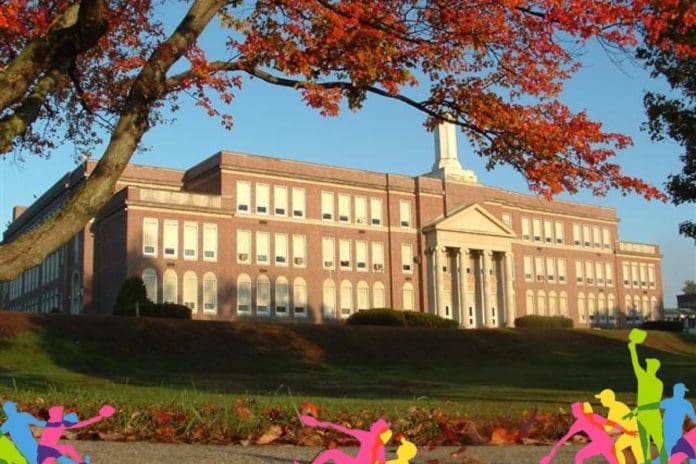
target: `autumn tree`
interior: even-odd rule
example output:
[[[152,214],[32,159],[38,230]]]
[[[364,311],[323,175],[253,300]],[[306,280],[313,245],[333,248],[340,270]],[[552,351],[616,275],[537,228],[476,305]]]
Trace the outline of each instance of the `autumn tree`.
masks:
[[[696,281],[690,280],[686,280],[683,287],[682,288],[682,293],[685,294],[696,294]]]
[[[579,67],[575,52],[589,40],[599,40],[606,46],[630,49],[643,39],[662,48],[670,39],[662,33],[670,22],[675,0],[664,0],[654,5],[648,0],[497,0],[255,0],[186,0],[187,11],[173,31],[165,31],[152,0],[3,0],[0,4],[0,153],[29,152],[44,156],[59,144],[71,143],[81,150],[96,146],[102,128],[108,133],[108,142],[94,171],[59,213],[13,241],[0,246],[0,280],[9,279],[37,263],[82,228],[111,197],[116,181],[146,132],[176,106],[176,96],[183,92],[194,95],[205,109],[231,127],[231,115],[222,113],[218,105],[231,103],[244,75],[296,90],[307,104],[325,115],[337,115],[342,101],[357,110],[369,94],[395,99],[424,113],[429,128],[448,114],[474,144],[478,154],[488,160],[488,168],[507,163],[527,178],[531,189],[547,197],[587,187],[599,195],[611,189],[642,194],[647,198],[662,197],[657,189],[624,174],[610,157],[632,142],[624,135],[608,132],[582,112],[573,112],[558,99],[564,83]],[[209,61],[197,38],[216,16],[228,30],[225,60]],[[427,98],[417,100],[410,89],[418,85],[427,88]],[[188,65],[184,72],[172,73],[173,65]]]

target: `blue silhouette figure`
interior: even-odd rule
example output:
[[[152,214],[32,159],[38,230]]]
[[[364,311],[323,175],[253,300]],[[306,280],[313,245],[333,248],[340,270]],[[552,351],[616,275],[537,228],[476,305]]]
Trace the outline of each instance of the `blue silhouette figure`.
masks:
[[[685,399],[685,392],[689,391],[686,387],[684,383],[676,383],[673,387],[673,398],[663,399],[660,403],[660,408],[664,410],[663,423],[665,450],[671,455],[672,450],[683,434],[683,426],[685,417],[689,417],[696,424],[696,413],[693,406],[689,400]],[[689,464],[696,464],[696,459],[691,459]]]
[[[44,427],[47,422],[38,420],[30,414],[25,412],[21,413],[17,411],[15,402],[7,401],[3,404],[3,409],[8,419],[0,426],[0,431],[4,434],[9,433],[13,443],[23,456],[25,457],[29,464],[37,464],[38,456],[38,445],[31,432],[30,425]]]

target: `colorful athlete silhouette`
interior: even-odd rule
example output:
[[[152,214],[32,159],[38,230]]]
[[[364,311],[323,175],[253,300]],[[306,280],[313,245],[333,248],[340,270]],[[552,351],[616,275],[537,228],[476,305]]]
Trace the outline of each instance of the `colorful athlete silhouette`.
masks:
[[[659,409],[645,407],[652,404],[660,402],[663,392],[663,384],[656,374],[660,367],[659,360],[652,358],[646,359],[646,369],[642,367],[638,358],[636,345],[645,341],[648,332],[634,328],[629,334],[629,340],[628,347],[634,372],[637,382],[638,430],[644,455],[647,459],[651,456],[650,443],[651,437],[659,452],[661,464],[667,464],[668,458],[663,441],[662,418]]]
[[[97,416],[81,421],[75,413],[66,414],[63,418],[63,410],[62,406],[54,406],[49,409],[49,420],[45,426],[39,442],[38,451],[38,464],[51,464],[64,455],[68,457],[78,464],[85,464],[89,463],[89,457],[83,459],[72,446],[58,443],[65,430],[80,428],[87,426],[112,416],[114,412],[114,408],[108,405],[104,405],[100,410]]]
[[[685,459],[689,459],[689,464],[694,464],[696,461],[696,427],[679,439],[671,451],[671,456],[668,464],[681,464]]]
[[[336,464],[385,464],[385,451],[384,446],[391,438],[392,433],[387,422],[381,418],[372,424],[369,431],[351,429],[343,426],[327,422],[321,422],[311,416],[305,415],[301,415],[301,421],[306,425],[312,427],[331,428],[340,432],[354,437],[361,443],[357,456],[351,456],[337,449],[333,449],[327,450],[321,453],[313,460],[313,464],[321,464],[332,460]],[[297,464],[297,460],[293,462]]]
[[[417,452],[417,447],[411,442],[402,436],[400,440],[401,445],[397,448],[396,452],[397,458],[392,460],[386,461],[386,464],[409,464],[410,460],[416,456]]]
[[[659,407],[664,410],[663,423],[665,449],[668,455],[672,454],[674,447],[682,436],[685,417],[689,417],[696,424],[696,413],[691,402],[685,399],[685,392],[689,391],[686,387],[684,383],[676,383],[673,387],[673,398],[664,399],[660,402]],[[692,459],[691,464],[696,464]]]
[[[18,412],[16,408],[16,404],[10,401],[6,401],[3,405],[3,410],[8,418],[0,427],[0,431],[4,434],[9,434],[15,447],[19,451],[29,464],[37,464],[38,445],[31,432],[30,425],[41,427],[45,426],[46,422],[38,420],[30,414],[25,412]]]
[[[631,410],[622,402],[616,400],[614,391],[610,389],[604,389],[599,394],[595,395],[604,407],[608,408],[607,418],[609,422],[618,424],[626,430],[637,431],[638,429],[637,419],[634,417],[628,418],[631,414]],[[623,433],[614,444],[614,448],[617,461],[620,464],[625,464],[626,460],[623,451],[629,447],[637,463],[644,463],[644,457],[641,445],[640,438],[634,434],[629,434]],[[605,430],[609,432],[613,429],[613,425],[609,424],[605,426]]]
[[[587,459],[594,456],[604,456],[610,464],[617,464],[617,461],[614,450],[614,443],[612,439],[605,430],[605,426],[609,425],[614,428],[625,434],[636,435],[636,431],[625,430],[620,424],[612,422],[597,414],[592,413],[589,404],[577,402],[572,404],[571,410],[576,419],[568,431],[551,450],[549,454],[540,460],[540,464],[549,464],[557,452],[560,447],[574,435],[580,432],[586,433],[591,441],[577,452],[575,458],[575,464],[581,464]]]
[[[0,464],[28,464],[26,459],[24,457],[12,442],[8,438],[4,436],[0,436]]]

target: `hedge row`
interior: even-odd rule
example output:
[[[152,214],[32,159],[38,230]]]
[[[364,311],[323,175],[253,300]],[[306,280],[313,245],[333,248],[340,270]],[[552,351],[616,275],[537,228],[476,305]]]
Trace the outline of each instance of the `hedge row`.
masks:
[[[140,303],[138,308],[139,316],[144,317],[175,318],[173,319],[191,319],[192,317],[191,309],[186,306],[172,303],[155,303],[147,302],[145,303]],[[128,305],[117,308],[120,309],[114,313],[115,315],[131,317],[137,316],[136,315],[135,305]]]
[[[641,324],[640,328],[647,330],[653,330],[675,332],[684,332],[684,326],[682,321],[672,321],[658,320],[656,321],[646,321]]]
[[[573,320],[568,318],[559,316],[543,316],[529,315],[516,318],[514,322],[516,327],[522,328],[523,327],[527,328],[531,327],[542,328],[573,328]]]
[[[388,326],[411,327],[450,328],[457,328],[458,324],[456,321],[442,318],[433,314],[411,311],[400,311],[387,308],[375,308],[377,309],[362,310],[350,316],[346,322],[349,325],[369,325]]]

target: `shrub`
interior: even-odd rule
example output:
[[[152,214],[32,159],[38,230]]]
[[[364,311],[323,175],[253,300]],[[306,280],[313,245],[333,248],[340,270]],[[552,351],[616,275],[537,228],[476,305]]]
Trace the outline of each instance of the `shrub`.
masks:
[[[375,308],[377,309],[362,310],[352,315],[347,319],[346,323],[350,325],[368,325],[391,326],[423,327],[438,328],[456,328],[458,325],[456,321],[445,319],[435,315],[426,313],[411,311],[402,311],[385,308]]]
[[[137,276],[133,276],[124,280],[119,291],[113,310],[114,315],[118,315],[131,316],[135,315],[135,303],[138,302],[141,308],[146,305],[152,303],[147,297],[146,287],[141,277]]]
[[[182,305],[170,303],[160,303],[158,304],[147,304],[140,307],[140,315],[146,317],[172,318],[177,319],[192,319],[192,313],[189,307]]]
[[[672,321],[659,320],[655,321],[647,321],[642,323],[640,327],[641,329],[674,332],[681,332],[685,329],[682,321]]]
[[[447,328],[458,328],[458,322],[450,319],[446,319],[436,315],[428,313],[411,311],[403,311],[406,326],[415,327]]]
[[[516,318],[515,321],[515,327],[522,328],[520,327],[530,328],[573,328],[573,323],[572,319],[560,316],[543,316],[529,315]]]

